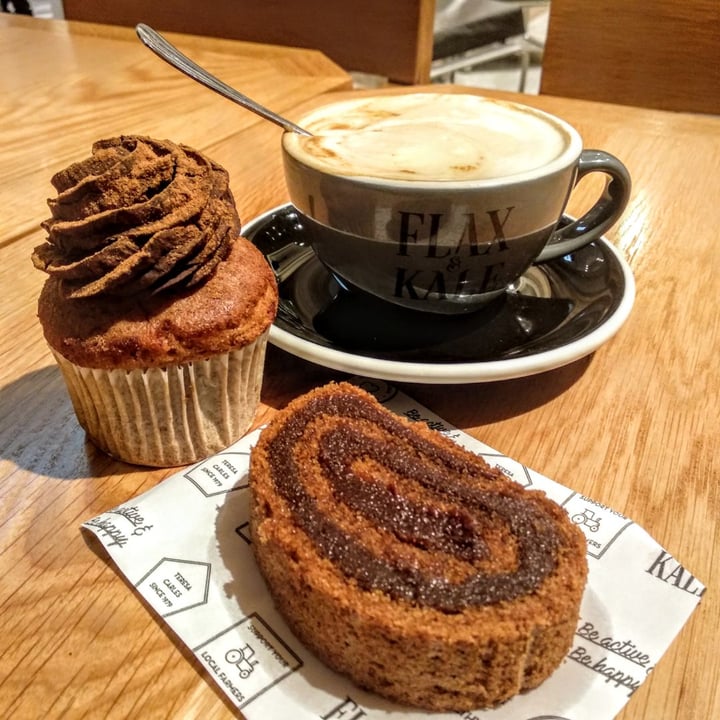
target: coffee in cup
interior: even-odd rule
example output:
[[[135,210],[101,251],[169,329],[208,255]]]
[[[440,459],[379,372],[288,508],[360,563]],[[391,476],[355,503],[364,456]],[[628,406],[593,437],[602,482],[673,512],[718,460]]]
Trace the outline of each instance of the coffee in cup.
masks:
[[[474,94],[428,93],[365,96],[321,106],[298,121],[313,134],[309,137],[286,132],[282,142],[286,180],[291,200],[304,217],[315,253],[343,283],[403,306],[435,312],[455,313],[475,309],[504,292],[531,264],[563,255],[596,239],[616,221],[629,199],[630,179],[624,164],[604,151],[583,150],[580,135],[565,121],[533,108]],[[559,230],[558,225],[571,191],[579,178],[596,170],[609,176],[605,191],[592,208],[578,220]]]

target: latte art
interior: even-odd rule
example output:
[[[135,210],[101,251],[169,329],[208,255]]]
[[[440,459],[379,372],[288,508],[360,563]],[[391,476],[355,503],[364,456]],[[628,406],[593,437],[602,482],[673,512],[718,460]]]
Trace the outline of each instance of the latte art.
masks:
[[[299,123],[313,134],[311,138],[289,133],[284,138],[285,148],[302,161],[323,171],[337,174],[412,181],[456,181],[494,179],[525,173],[544,166],[561,156],[570,144],[570,135],[558,121],[534,109],[472,95],[414,94],[356,99],[321,107],[303,118]]]

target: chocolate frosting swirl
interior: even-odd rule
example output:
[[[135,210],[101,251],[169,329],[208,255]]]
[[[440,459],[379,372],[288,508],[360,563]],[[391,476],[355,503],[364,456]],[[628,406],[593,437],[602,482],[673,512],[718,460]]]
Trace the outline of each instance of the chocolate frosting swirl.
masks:
[[[71,298],[84,298],[102,295],[128,296],[143,292],[158,292],[177,287],[190,287],[204,281],[228,254],[232,243],[239,233],[240,224],[226,171],[200,153],[186,146],[139,136],[124,136],[95,142],[90,157],[57,173],[51,181],[59,196],[48,200],[52,216],[41,224],[48,234],[47,241],[34,249],[33,262],[36,267],[61,280],[64,293]]]
[[[560,536],[544,495],[526,491],[472,453],[432,440],[375,403],[353,393],[320,394],[290,415],[266,448],[272,482],[289,507],[296,522],[324,556],[365,590],[379,590],[393,597],[454,614],[467,607],[487,605],[532,593],[556,567]],[[375,533],[385,539],[378,545],[367,538]],[[326,486],[327,500],[315,482]]]

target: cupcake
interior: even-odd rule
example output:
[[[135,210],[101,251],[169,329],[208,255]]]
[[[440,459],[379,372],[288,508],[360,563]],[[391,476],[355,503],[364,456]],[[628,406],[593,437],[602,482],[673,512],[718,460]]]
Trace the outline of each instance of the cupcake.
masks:
[[[114,457],[137,465],[170,466],[192,463],[218,451],[242,436],[252,424],[259,400],[268,332],[277,311],[277,288],[272,271],[262,254],[239,234],[240,222],[225,170],[200,153],[183,145],[136,136],[124,136],[95,142],[90,157],[59,172],[51,179],[58,196],[48,201],[52,217],[43,223],[48,239],[33,251],[33,264],[48,274],[39,298],[38,315],[46,339],[62,372],[79,422],[96,445]]]

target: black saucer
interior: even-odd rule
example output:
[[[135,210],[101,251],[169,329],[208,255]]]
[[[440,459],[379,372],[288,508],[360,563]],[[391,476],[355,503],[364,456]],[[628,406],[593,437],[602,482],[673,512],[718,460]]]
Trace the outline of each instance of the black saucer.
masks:
[[[383,369],[398,363],[426,366],[437,382],[471,380],[497,379],[497,372],[485,379],[482,366],[538,356],[525,370],[500,371],[499,377],[529,374],[562,364],[552,353],[581,341],[576,351],[562,354],[572,360],[590,352],[607,339],[627,317],[634,295],[633,277],[613,246],[603,239],[558,259],[531,268],[506,294],[480,309],[464,315],[443,315],[405,309],[365,293],[346,290],[317,258],[305,239],[301,218],[292,205],[280,206],[249,223],[242,233],[264,253],[279,279],[280,308],[270,341],[307,359],[336,368],[392,379],[394,374]],[[412,379],[425,380],[424,373],[411,372]],[[476,372],[467,369],[467,363],[477,366]],[[612,326],[600,331],[610,320]]]

